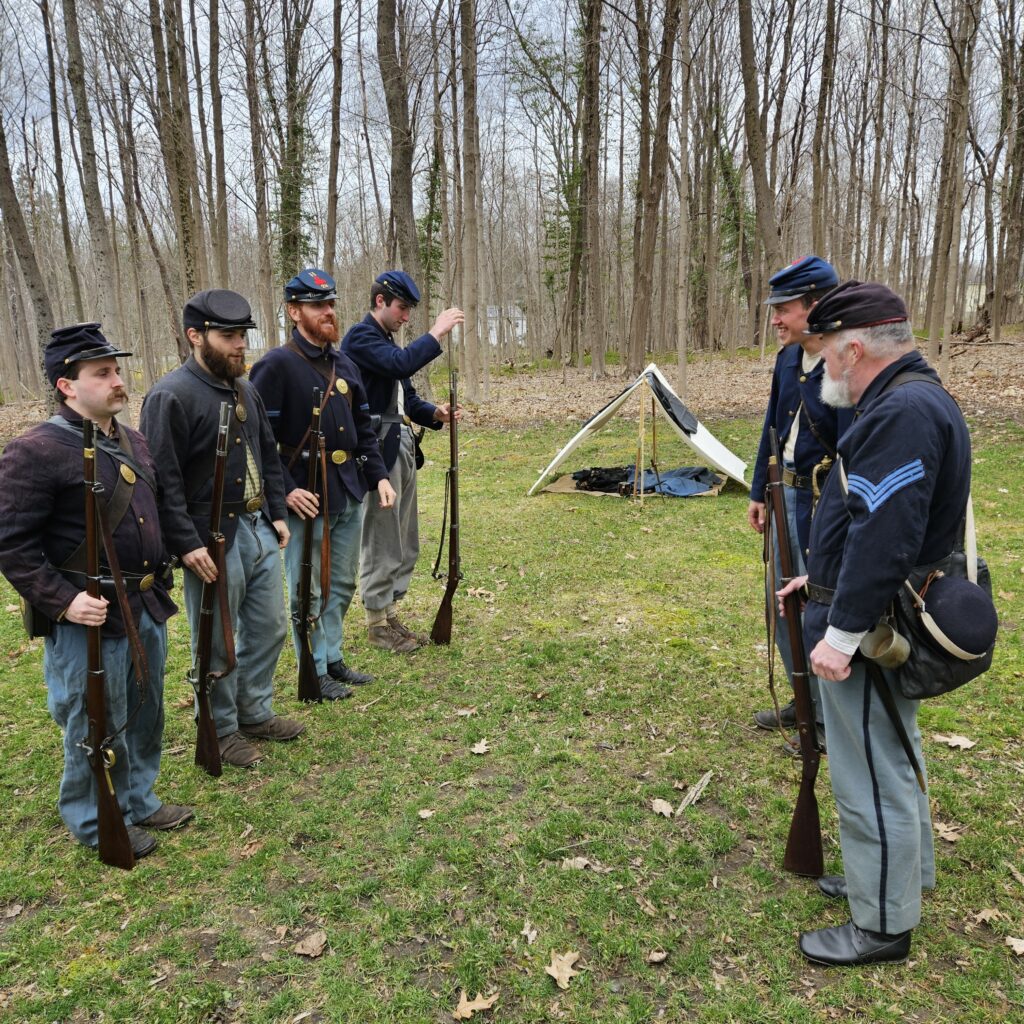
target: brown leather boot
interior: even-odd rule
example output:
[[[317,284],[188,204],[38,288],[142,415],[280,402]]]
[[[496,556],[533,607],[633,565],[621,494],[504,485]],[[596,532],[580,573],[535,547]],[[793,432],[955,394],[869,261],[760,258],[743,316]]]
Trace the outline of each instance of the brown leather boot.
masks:
[[[419,646],[426,645],[429,641],[427,634],[417,633],[410,630],[399,620],[398,615],[387,617],[387,623],[390,628],[401,636],[414,641]]]
[[[420,645],[413,639],[408,638],[393,630],[389,624],[385,623],[368,627],[368,639],[370,644],[381,649],[406,654],[415,651]]]
[[[246,741],[240,732],[237,731],[226,736],[219,738],[219,750],[222,761],[237,767],[248,767],[260,761],[264,755],[259,749]]]

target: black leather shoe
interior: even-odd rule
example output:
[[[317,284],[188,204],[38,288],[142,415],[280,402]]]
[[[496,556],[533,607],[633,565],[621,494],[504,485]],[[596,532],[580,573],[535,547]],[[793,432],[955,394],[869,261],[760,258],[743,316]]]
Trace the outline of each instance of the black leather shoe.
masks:
[[[840,926],[801,933],[799,941],[799,948],[804,957],[813,962],[830,966],[856,966],[880,963],[903,963],[908,957],[911,945],[911,931],[893,935],[859,929],[852,921]]]
[[[827,897],[831,899],[846,899],[848,896],[847,884],[844,876],[840,875],[827,875],[817,879],[817,885],[820,891]]]
[[[795,702],[791,700],[788,704],[781,706],[777,715],[774,707],[754,713],[753,719],[757,727],[767,730],[778,728],[780,724],[785,728],[793,728],[796,724]]]
[[[129,840],[131,844],[135,859],[140,859],[145,857],[154,851],[157,845],[156,839],[145,830],[135,825],[128,825],[127,829]]]
[[[344,661],[333,662],[327,665],[327,673],[334,680],[351,685],[364,685],[374,682],[374,676],[359,672],[346,665]]]
[[[319,682],[321,694],[323,699],[332,701],[344,699],[352,696],[353,692],[349,687],[325,675],[320,678]]]

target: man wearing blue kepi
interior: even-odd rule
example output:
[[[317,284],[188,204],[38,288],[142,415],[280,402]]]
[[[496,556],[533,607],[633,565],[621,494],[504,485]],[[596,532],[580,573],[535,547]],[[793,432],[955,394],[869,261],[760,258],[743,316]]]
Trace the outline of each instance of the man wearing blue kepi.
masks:
[[[46,636],[42,664],[50,713],[64,733],[64,767],[57,807],[69,831],[82,843],[95,848],[98,842],[96,778],[84,747],[90,733],[86,699],[87,627],[100,626],[111,756],[110,775],[136,859],[148,855],[157,844],[143,829],[170,830],[184,825],[194,816],[190,807],[162,803],[153,791],[161,760],[164,723],[163,687],[167,642],[166,620],[177,610],[168,593],[171,578],[158,522],[156,469],[144,436],[116,419],[128,400],[117,360],[130,354],[109,343],[95,322],[56,329],[44,353],[45,370],[57,400],[57,414],[10,442],[0,458],[0,569],[25,601],[31,635]],[[86,418],[95,424],[96,475],[101,488],[98,496],[124,585],[118,584],[105,554],[101,554],[101,598],[91,597],[86,589],[85,517],[83,487],[83,424]],[[149,676],[145,692],[137,672]]]
[[[770,449],[769,429],[775,427],[781,448],[789,535],[796,549],[792,553],[794,572],[803,573],[815,495],[822,486],[835,457],[837,440],[850,421],[850,415],[826,405],[819,396],[824,367],[821,358],[822,338],[806,334],[808,317],[817,302],[839,281],[834,267],[818,256],[810,255],[797,260],[770,277],[770,291],[765,303],[772,309],[772,321],[781,347],[774,368],[771,391],[755,465],[747,520],[754,530],[763,534],[765,521],[765,490]],[[794,728],[797,720],[792,699],[777,711],[774,707],[754,713],[755,724],[762,729]],[[777,628],[774,638],[788,677],[792,678],[792,658],[787,630]],[[808,675],[820,740],[823,744],[823,721],[816,677]],[[799,755],[799,744],[794,736],[785,746],[788,753]],[[776,578],[782,574],[776,555]]]
[[[356,366],[337,347],[339,335],[335,312],[336,292],[334,279],[322,269],[306,268],[284,286],[285,308],[294,328],[284,347],[272,349],[251,369],[250,380],[263,399],[282,460],[291,535],[301,537],[305,519],[313,520],[313,549],[320,550],[327,529],[327,580],[321,581],[321,571],[314,571],[311,578],[314,607],[320,608],[322,582],[329,580],[329,590],[311,642],[322,696],[330,701],[352,696],[350,686],[371,683],[373,678],[346,665],[343,655],[343,620],[355,591],[363,516],[363,499],[369,487],[376,490],[381,510],[393,508],[395,498],[371,422],[363,381]],[[308,438],[311,421],[311,397],[315,388],[323,392],[319,424],[325,438],[326,480],[318,480],[318,493],[308,491]],[[296,624],[302,553],[301,543],[293,541],[284,552],[296,650],[300,642]]]
[[[443,352],[439,341],[465,319],[462,310],[450,307],[439,314],[430,331],[403,348],[397,345],[393,336],[409,319],[411,309],[418,303],[421,295],[410,275],[394,269],[380,274],[370,289],[371,311],[347,332],[341,347],[361,371],[371,413],[381,417],[379,434],[384,462],[397,496],[393,509],[367,505],[363,522],[360,588],[367,619],[369,642],[375,647],[408,654],[427,642],[426,636],[409,630],[399,618],[397,604],[405,596],[419,552],[416,488],[416,449],[410,423],[438,429],[454,415],[459,420],[462,409],[451,410],[447,402],[436,406],[418,396],[410,378]]]
[[[950,567],[952,552],[963,549],[963,531],[971,479],[970,437],[961,412],[917,350],[904,301],[884,285],[846,281],[813,310],[807,330],[825,335],[823,398],[833,406],[854,409],[855,419],[838,444],[839,469],[829,475],[812,525],[807,576],[795,578],[779,595],[806,586],[808,598],[803,617],[811,668],[819,678],[829,740],[830,776],[838,814],[845,880],[830,876],[832,895],[846,891],[852,919],[846,924],[802,933],[800,951],[813,962],[844,967],[906,960],[913,928],[920,922],[922,889],[935,885],[935,861],[918,718],[919,701],[903,697],[896,671],[883,668],[874,679],[857,653],[863,637],[883,618],[906,578]],[[920,787],[907,750],[912,751],[922,776]]]

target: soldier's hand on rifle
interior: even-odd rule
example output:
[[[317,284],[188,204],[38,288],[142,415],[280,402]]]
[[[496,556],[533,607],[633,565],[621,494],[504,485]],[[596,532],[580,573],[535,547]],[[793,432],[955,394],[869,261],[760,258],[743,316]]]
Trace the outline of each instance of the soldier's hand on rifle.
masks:
[[[187,553],[181,556],[182,564],[196,575],[205,583],[210,583],[216,580],[218,574],[215,562],[209,555],[206,546]]]
[[[278,536],[279,542],[279,549],[284,549],[288,544],[290,537],[290,532],[286,520],[276,520],[272,522]]]
[[[433,418],[439,422],[446,423],[451,421],[451,414],[450,403],[445,402],[436,406]],[[460,403],[456,408],[455,417],[456,421],[460,422],[463,416],[463,408]]]
[[[464,323],[465,316],[462,310],[456,307],[452,307],[441,312],[435,321],[429,332],[434,338],[439,340],[450,332],[454,326]]]
[[[810,659],[812,671],[821,679],[828,681],[842,681],[850,675],[850,667],[851,655],[845,654],[835,649],[823,637],[811,653]]]
[[[107,615],[108,600],[104,598],[93,598],[87,592],[82,591],[75,597],[66,610],[64,617],[66,621],[87,626],[94,626],[101,625],[105,622]]]
[[[377,486],[380,506],[381,509],[389,509],[394,507],[397,495],[388,479],[380,480]]]
[[[791,579],[786,585],[776,592],[780,617],[785,617],[785,610],[784,603],[787,596],[793,592],[802,589],[805,585],[808,578],[806,574]]]
[[[318,496],[314,493],[302,488],[296,487],[286,495],[286,504],[289,509],[303,519],[313,519],[318,514],[319,506]]]
[[[765,502],[750,501],[747,512],[747,517],[749,525],[759,534],[763,533],[766,519]]]

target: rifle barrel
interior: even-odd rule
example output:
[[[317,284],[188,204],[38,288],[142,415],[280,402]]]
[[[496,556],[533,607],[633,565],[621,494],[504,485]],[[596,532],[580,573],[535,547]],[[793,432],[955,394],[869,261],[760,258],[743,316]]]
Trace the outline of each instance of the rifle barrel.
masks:
[[[298,697],[299,701],[321,703],[323,698],[312,648],[312,635],[314,628],[312,612],[312,551],[315,526],[315,518],[305,518],[303,525],[303,532],[299,579],[297,583],[297,604],[296,627],[298,635]],[[319,458],[323,437],[320,422],[320,414],[323,397],[321,388],[314,388],[312,394],[312,406],[309,442],[307,476],[307,491],[316,494]],[[327,482],[322,481],[326,493]],[[324,520],[323,529],[327,530],[327,524]]]

